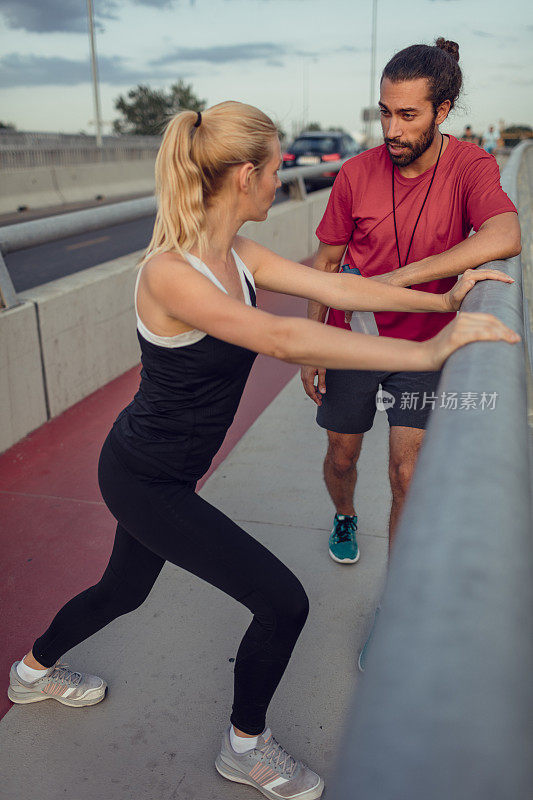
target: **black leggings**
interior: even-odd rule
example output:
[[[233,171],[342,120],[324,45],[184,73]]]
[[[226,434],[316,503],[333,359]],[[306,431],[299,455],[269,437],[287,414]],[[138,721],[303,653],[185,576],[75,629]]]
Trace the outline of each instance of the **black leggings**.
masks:
[[[164,564],[168,560],[207,581],[246,606],[255,615],[238,648],[234,672],[234,699],[231,723],[246,733],[256,735],[264,730],[267,707],[282,676],[308,614],[308,599],[302,586],[292,572],[264,547],[218,510],[195,493],[194,484],[176,482],[141,464],[108,437],[103,447],[99,464],[99,481],[103,498],[118,523],[111,558],[100,581],[71,600],[60,610],[45,633],[35,643],[32,654],[44,666],[50,667],[68,650],[101,629],[117,617],[138,608],[146,599]]]

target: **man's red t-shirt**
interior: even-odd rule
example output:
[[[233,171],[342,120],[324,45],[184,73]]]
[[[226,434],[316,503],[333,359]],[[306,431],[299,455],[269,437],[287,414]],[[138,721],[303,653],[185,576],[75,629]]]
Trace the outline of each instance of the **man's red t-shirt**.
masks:
[[[363,276],[369,277],[391,271],[399,266],[394,228],[392,198],[392,163],[384,144],[357,155],[344,164],[335,181],[324,216],[316,231],[318,239],[328,245],[347,245],[346,261],[352,266],[357,266]],[[408,264],[447,250],[467,238],[471,229],[478,230],[483,223],[493,216],[516,209],[501,187],[499,170],[495,158],[476,145],[458,140],[450,135],[448,145],[439,162],[433,184],[415,232]],[[415,178],[405,178],[395,169],[395,198],[399,247],[403,266],[413,229],[434,171],[434,166]],[[426,340],[436,335],[456,314],[377,312],[375,316],[380,335],[419,341]],[[447,292],[456,282],[456,277],[450,277],[411,287],[423,291],[437,293]],[[337,327],[350,328],[344,321],[344,311],[330,309],[327,323]]]

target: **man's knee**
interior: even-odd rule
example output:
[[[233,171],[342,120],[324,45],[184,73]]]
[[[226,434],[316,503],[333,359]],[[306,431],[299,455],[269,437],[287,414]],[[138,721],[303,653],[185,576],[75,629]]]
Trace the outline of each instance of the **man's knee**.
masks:
[[[390,436],[389,477],[394,500],[406,495],[415,470],[417,460],[424,436],[424,430],[416,428],[391,427]]]
[[[402,497],[406,494],[413,476],[416,463],[416,461],[398,458],[394,459],[391,458],[389,466],[389,475],[392,493],[395,498]]]
[[[362,434],[340,434],[328,432],[328,447],[326,460],[337,474],[342,475],[349,473],[356,465],[360,453],[362,441]]]

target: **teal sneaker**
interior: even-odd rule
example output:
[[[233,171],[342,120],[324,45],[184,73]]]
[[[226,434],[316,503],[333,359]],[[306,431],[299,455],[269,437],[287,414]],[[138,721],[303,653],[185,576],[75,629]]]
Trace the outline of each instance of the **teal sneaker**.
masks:
[[[369,632],[367,638],[359,655],[358,660],[358,667],[361,672],[365,672],[368,654],[379,613],[381,609],[381,605],[378,605],[375,612],[373,621]]]
[[[334,524],[329,540],[329,554],[333,560],[339,563],[343,563],[352,564],[358,562],[360,555],[358,545],[356,540],[357,524],[357,516],[341,515],[335,513]]]

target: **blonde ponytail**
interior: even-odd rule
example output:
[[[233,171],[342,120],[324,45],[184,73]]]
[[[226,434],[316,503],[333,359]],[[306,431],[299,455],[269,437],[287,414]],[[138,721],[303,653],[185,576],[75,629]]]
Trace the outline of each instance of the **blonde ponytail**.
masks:
[[[206,221],[205,208],[220,189],[231,166],[250,162],[259,170],[272,154],[272,143],[277,134],[276,126],[265,114],[252,106],[232,101],[228,101],[212,107],[200,115],[192,111],[183,111],[172,118],[166,128],[156,161],[156,193],[158,208],[152,238],[142,261],[161,252],[187,252],[196,247],[202,252],[206,246],[205,235]]]

